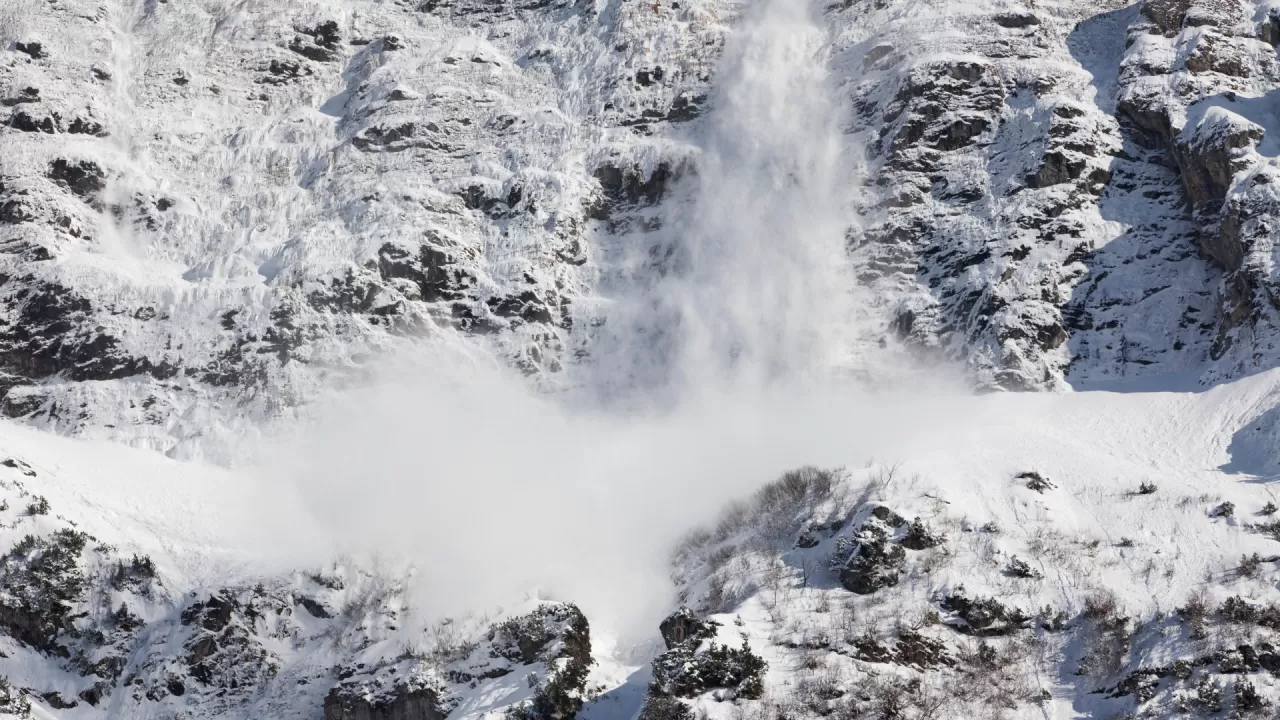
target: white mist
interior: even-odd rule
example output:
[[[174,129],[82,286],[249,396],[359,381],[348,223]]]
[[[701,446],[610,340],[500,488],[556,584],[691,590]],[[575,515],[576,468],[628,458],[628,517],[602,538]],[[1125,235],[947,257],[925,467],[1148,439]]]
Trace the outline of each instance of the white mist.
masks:
[[[420,358],[387,370],[382,386],[343,397],[293,454],[296,478],[314,511],[350,551],[402,557],[416,567],[420,608],[432,616],[452,615],[511,601],[533,587],[583,606],[593,622],[633,638],[651,635],[674,601],[667,565],[668,552],[686,530],[713,517],[724,505],[794,466],[854,462],[880,451],[899,429],[922,424],[917,409],[928,404],[938,416],[936,393],[875,399],[835,379],[848,351],[855,297],[844,249],[850,160],[826,65],[824,32],[814,23],[806,0],[764,0],[746,13],[726,52],[702,133],[697,171],[668,206],[661,241],[673,248],[674,264],[617,287],[607,324],[612,336],[598,348],[583,392],[570,398],[534,395],[523,381],[500,371],[435,362],[427,373]],[[618,393],[660,402],[612,403]]]

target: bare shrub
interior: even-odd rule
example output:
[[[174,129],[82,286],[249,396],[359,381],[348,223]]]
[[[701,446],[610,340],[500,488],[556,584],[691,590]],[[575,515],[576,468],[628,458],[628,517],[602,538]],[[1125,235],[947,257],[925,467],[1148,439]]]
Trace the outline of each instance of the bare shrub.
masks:
[[[1006,574],[1012,577],[1028,579],[1041,579],[1042,575],[1039,571],[1033,568],[1026,562],[1020,559],[1016,556],[1012,556],[1006,568]]]
[[[1085,600],[1083,613],[1085,618],[1093,620],[1108,620],[1118,615],[1118,599],[1114,592],[1108,589],[1104,589],[1090,594]]]
[[[1238,714],[1254,714],[1262,712],[1270,706],[1270,702],[1262,695],[1258,691],[1254,684],[1246,680],[1241,679],[1236,681],[1234,685],[1235,707]]]
[[[1083,616],[1087,621],[1081,626],[1081,637],[1085,650],[1078,670],[1079,674],[1098,680],[1114,674],[1126,663],[1131,647],[1132,634],[1129,627],[1130,623],[1120,612],[1118,599],[1111,590],[1100,590],[1086,598]]]
[[[1237,569],[1241,576],[1252,579],[1257,577],[1261,569],[1262,559],[1259,554],[1255,552],[1250,556],[1242,555],[1240,564]]]
[[[830,498],[835,482],[837,471],[820,469],[812,466],[806,466],[785,473],[778,479],[760,488],[752,498],[752,513],[767,536],[777,536],[790,530],[797,520],[797,514],[806,507],[813,507]]]
[[[1204,589],[1200,588],[1190,596],[1182,608],[1177,611],[1188,629],[1190,637],[1194,639],[1203,639],[1206,635],[1206,621],[1209,611],[1208,596]]]
[[[673,554],[676,557],[680,557],[685,556],[702,549],[713,541],[714,537],[712,533],[708,530],[703,528],[697,528],[687,533],[679,542]]]
[[[797,685],[796,696],[801,705],[817,714],[825,714],[832,701],[837,700],[846,694],[840,685],[840,676],[836,670],[829,668],[825,668],[811,675],[802,678]]]
[[[723,541],[738,532],[745,524],[750,514],[750,510],[746,503],[741,501],[734,501],[727,506],[721,515],[713,535],[717,541]]]

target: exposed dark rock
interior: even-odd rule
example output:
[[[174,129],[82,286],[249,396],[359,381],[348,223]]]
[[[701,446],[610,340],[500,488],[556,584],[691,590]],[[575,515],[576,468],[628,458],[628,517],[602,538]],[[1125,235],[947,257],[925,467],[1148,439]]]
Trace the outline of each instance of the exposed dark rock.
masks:
[[[668,122],[675,123],[688,122],[698,117],[705,111],[708,98],[705,94],[696,94],[685,92],[675,98],[665,118]]]
[[[437,694],[431,689],[421,689],[409,690],[385,699],[370,700],[359,695],[344,693],[339,685],[326,696],[323,708],[324,720],[444,720],[447,714],[441,711]]]
[[[318,602],[312,598],[301,596],[298,599],[298,603],[304,607],[312,616],[321,619],[327,619],[332,617],[332,614],[327,610]]]
[[[1181,29],[1185,17],[1192,4],[1192,0],[1144,0],[1141,7],[1142,14],[1154,22],[1157,28],[1163,33],[1167,35],[1175,33]]]
[[[18,51],[28,55],[33,59],[41,59],[49,56],[43,47],[42,43],[35,41],[28,41],[26,42],[18,41],[15,46]]]
[[[276,59],[272,59],[265,69],[267,75],[258,79],[258,83],[272,85],[283,85],[291,82],[301,77],[313,75],[313,70],[299,63]]]
[[[181,620],[184,625],[189,625],[198,622],[206,630],[216,633],[224,629],[231,620],[233,613],[236,609],[235,601],[231,598],[212,595],[206,601],[193,603],[184,610],[181,615]]]
[[[35,477],[37,474],[28,464],[15,458],[6,458],[0,465],[17,470],[27,477]]]
[[[1182,177],[1189,200],[1195,209],[1213,209],[1221,204],[1235,174],[1246,167],[1245,151],[1256,146],[1265,133],[1263,128],[1236,116],[1232,118],[1237,122],[1224,122],[1193,132],[1187,140],[1177,144],[1175,157],[1183,171]],[[1221,262],[1228,259],[1214,257]],[[1224,262],[1224,267],[1234,267]]]
[[[111,685],[104,682],[99,682],[79,693],[78,697],[89,705],[95,707],[110,693]]]
[[[1011,11],[996,15],[994,19],[997,24],[1005,28],[1018,29],[1039,25],[1040,21],[1038,17],[1030,12],[1020,11]]]
[[[883,505],[877,505],[871,509],[870,516],[885,523],[888,527],[896,529],[905,525],[907,521],[900,515],[887,506]]]
[[[104,137],[108,134],[100,123],[77,116],[72,121],[67,128],[67,132],[71,134],[83,134]]]
[[[0,99],[0,105],[10,107],[26,103],[34,103],[40,101],[40,92],[38,88],[28,86],[19,91],[17,95]]]
[[[383,280],[399,279],[411,281],[417,288],[417,299],[427,302],[461,299],[477,282],[475,277],[462,261],[462,255],[458,248],[441,243],[425,242],[417,248],[416,254],[401,246],[388,243],[379,249],[378,271]]]
[[[383,151],[398,152],[417,147],[439,148],[444,146],[430,137],[439,133],[441,129],[434,123],[429,122],[422,124],[411,122],[404,122],[392,127],[374,126],[363,130],[352,138],[352,144],[358,149],[368,152]]]
[[[1017,609],[1006,606],[992,598],[968,598],[962,586],[953,594],[944,598],[940,604],[943,609],[954,613],[958,622],[953,621],[946,623],[957,631],[967,635],[985,637],[1006,635],[1029,627],[1032,618]]]
[[[154,364],[147,359],[128,356],[118,349],[119,341],[93,323],[90,302],[58,284],[33,284],[15,291],[8,299],[17,316],[17,322],[0,327],[0,365],[11,374],[25,378],[42,378],[60,374],[72,380],[117,379],[146,373],[159,378],[173,377],[177,370],[165,363]]]
[[[1082,158],[1070,156],[1060,151],[1055,150],[1045,153],[1040,168],[1034,173],[1027,176],[1026,183],[1029,187],[1042,188],[1070,182],[1080,177],[1087,165],[1086,161]]]
[[[318,62],[330,62],[338,58],[341,41],[341,34],[335,21],[325,21],[313,27],[298,29],[300,35],[294,37],[289,46],[290,50]]]
[[[887,532],[877,526],[864,524],[863,529],[854,538],[856,545],[851,556],[839,572],[840,583],[847,589],[858,594],[871,594],[884,587],[897,585],[906,557],[905,551],[901,545],[891,542]]]
[[[1249,75],[1246,60],[1247,56],[1240,48],[1234,47],[1230,40],[1216,33],[1207,32],[1199,36],[1194,47],[1185,60],[1187,71],[1196,74],[1213,72],[1236,77],[1245,77]]]
[[[817,546],[821,541],[810,530],[806,529],[800,533],[796,541],[796,546],[802,549],[810,549]]]
[[[1262,21],[1259,28],[1259,38],[1273,46],[1280,45],[1280,8],[1273,7]]]
[[[38,114],[35,110],[19,109],[11,113],[9,125],[16,130],[24,132],[40,132],[48,134],[54,134],[61,131],[61,118],[55,113]]]
[[[968,146],[989,127],[989,122],[985,117],[976,116],[958,119],[946,125],[936,132],[934,138],[930,141],[930,146],[945,151],[956,150]]]
[[[682,607],[661,622],[659,629],[668,650],[691,640],[699,641],[714,637],[717,623],[700,620],[694,612],[686,607]]]
[[[82,199],[91,199],[105,188],[106,173],[93,161],[85,160],[75,161],[64,158],[60,158],[53,161],[49,166],[48,177],[63,186]]]
[[[603,165],[594,171],[594,177],[600,184],[604,201],[589,211],[589,216],[595,219],[608,219],[616,210],[653,205],[661,201],[667,192],[671,183],[676,180],[677,174],[669,164],[661,163],[647,176],[638,165],[625,169],[609,165]]]
[[[662,81],[664,77],[664,70],[660,65],[652,68],[641,69],[636,72],[635,79],[639,85],[647,87]]]
[[[534,323],[550,324],[554,321],[551,312],[546,303],[533,291],[524,291],[520,295],[497,298],[490,298],[487,303],[493,313],[501,317],[517,317],[527,322]]]
[[[75,700],[66,700],[58,692],[49,692],[41,695],[41,698],[51,707],[58,710],[75,708],[79,703]]]

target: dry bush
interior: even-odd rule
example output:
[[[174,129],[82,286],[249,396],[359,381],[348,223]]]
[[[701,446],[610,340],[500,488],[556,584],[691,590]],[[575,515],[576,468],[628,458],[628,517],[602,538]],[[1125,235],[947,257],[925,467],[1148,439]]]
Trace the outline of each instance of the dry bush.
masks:
[[[825,667],[811,675],[801,678],[796,687],[795,694],[795,699],[800,706],[816,714],[822,715],[826,714],[831,704],[846,694],[841,687],[839,672],[831,668]]]
[[[1117,617],[1119,610],[1119,603],[1116,594],[1108,588],[1091,593],[1085,600],[1083,614],[1086,619],[1104,621]]]
[[[751,504],[751,514],[766,539],[774,539],[789,532],[798,521],[798,515],[802,510],[815,508],[830,498],[836,481],[838,471],[806,466],[783,474],[780,478],[762,487],[754,494]]]
[[[673,555],[675,557],[683,557],[694,553],[704,548],[714,540],[713,534],[708,530],[704,528],[697,528],[687,533],[680,541],[677,545]]]
[[[1190,596],[1182,608],[1177,611],[1187,628],[1191,639],[1203,639],[1207,635],[1206,622],[1209,612],[1209,600],[1205,588],[1199,588]]]
[[[750,510],[747,504],[741,501],[733,501],[722,512],[714,533],[714,538],[719,542],[727,539],[739,531],[745,524],[750,514]]]

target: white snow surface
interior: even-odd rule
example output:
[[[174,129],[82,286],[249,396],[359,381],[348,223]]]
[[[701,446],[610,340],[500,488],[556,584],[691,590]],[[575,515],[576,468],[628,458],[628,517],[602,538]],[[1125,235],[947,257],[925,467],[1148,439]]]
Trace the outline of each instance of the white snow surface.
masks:
[[[1275,555],[1276,541],[1244,529],[1274,495],[1269,484],[1274,458],[1258,440],[1276,434],[1272,411],[1280,393],[1280,372],[1272,371],[1200,392],[1089,392],[1060,395],[988,395],[959,401],[945,423],[921,423],[918,431],[884,443],[871,459],[861,450],[815,447],[816,459],[853,468],[853,485],[901,463],[875,499],[910,517],[916,514],[948,532],[948,564],[897,589],[889,606],[926,602],[935,593],[960,586],[1035,610],[1045,605],[1070,611],[1100,589],[1115,591],[1125,611],[1141,618],[1174,611],[1200,586],[1221,597],[1235,593],[1260,601],[1275,601],[1270,563],[1256,579],[1231,577],[1243,554]],[[251,475],[170,460],[151,453],[98,442],[55,437],[6,423],[0,427],[0,451],[31,469],[3,468],[8,508],[4,515],[4,543],[72,522],[124,555],[147,552],[155,561],[165,593],[150,601],[156,615],[181,598],[288,576],[285,567],[322,567],[328,551],[318,525],[283,488],[259,482]],[[587,709],[588,717],[625,717],[636,710],[646,672],[626,647],[611,647],[609,626],[593,626],[598,665],[592,679],[607,691]],[[797,630],[773,622],[761,608],[762,588],[721,619],[747,618],[753,644],[771,662],[770,687],[780,694],[795,678],[786,669],[792,661],[784,636]],[[1044,581],[1006,579],[1000,572],[1008,556],[1032,557],[1028,545],[1047,539],[1064,547],[1040,560]],[[1050,682],[1059,717],[1090,717],[1082,686]],[[305,641],[279,656],[281,679],[318,667],[318,650]],[[45,682],[30,675],[29,653],[11,645],[0,671],[19,686]],[[761,467],[722,487],[738,487],[742,496],[786,467]],[[266,684],[252,707],[286,706],[288,681]],[[1042,495],[1026,488],[1013,476],[1034,468],[1056,486]],[[28,496],[44,495],[52,507],[52,516],[28,516],[18,488]],[[432,618],[417,617],[389,637],[411,638],[433,626]],[[314,716],[318,695],[295,697],[297,717]],[[651,592],[670,606],[676,601],[661,577],[654,577]],[[479,717],[489,701],[459,704],[456,717]],[[324,597],[340,614],[344,603],[358,604],[351,591]],[[1229,500],[1235,507],[1234,518],[1211,518],[1212,509]],[[583,567],[582,574],[607,584],[608,568]],[[481,558],[486,569],[501,572],[503,557]],[[994,539],[975,530],[988,522],[1001,528]],[[633,539],[669,548],[675,537]],[[837,605],[850,595],[838,586],[827,586]],[[1158,486],[1152,495],[1134,495],[1144,481]],[[66,717],[94,717],[96,711],[83,706]],[[1152,647],[1156,661],[1177,649]],[[69,674],[63,682],[67,691],[79,691]],[[791,588],[798,598],[816,591]],[[424,482],[443,482],[427,473]]]
[[[550,601],[579,602],[591,620],[595,661],[586,720],[629,720],[644,697],[657,611],[705,601],[717,572],[739,567],[731,603],[708,603],[727,642],[744,632],[770,665],[764,704],[708,694],[694,704],[717,719],[783,705],[794,693],[834,611],[879,633],[961,588],[1034,612],[1046,606],[1074,615],[1103,591],[1144,627],[1121,668],[1083,679],[1071,674],[1082,648],[1050,639],[1022,682],[1044,698],[1001,709],[1013,717],[1101,717],[1133,709],[1131,699],[1094,697],[1129,671],[1211,651],[1173,632],[1172,613],[1202,589],[1214,607],[1229,596],[1276,603],[1276,538],[1256,531],[1280,473],[1280,379],[1268,335],[1232,316],[1229,272],[1196,255],[1195,231],[1169,163],[1115,118],[1117,97],[1152,92],[1192,149],[1250,132],[1264,139],[1230,155],[1244,164],[1223,191],[1238,194],[1273,162],[1272,47],[1189,25],[1171,36],[1133,31],[1139,10],[1065,2],[875,2],[816,8],[796,0],[552,3],[518,7],[399,2],[11,0],[0,8],[0,95],[11,100],[38,86],[41,100],[5,105],[57,123],[57,131],[4,131],[3,191],[26,200],[32,220],[0,226],[8,309],[53,286],[89,303],[53,341],[112,338],[111,355],[150,369],[126,372],[83,358],[6,384],[6,412],[75,440],[0,420],[1,551],[74,528],[94,536],[83,561],[95,591],[74,608],[96,623],[123,606],[146,624],[106,638],[128,659],[104,703],[59,708],[98,681],[8,635],[0,639],[0,670],[43,717],[316,717],[341,665],[428,681],[483,657],[437,661],[435,650],[479,641],[489,623]],[[826,536],[813,552],[755,546],[764,527],[677,556],[674,591],[667,562],[684,531],[800,463],[846,468],[833,500],[811,512],[860,522],[875,502],[944,530],[946,543],[913,560],[906,581],[876,597],[855,598],[814,562],[837,542]],[[198,632],[182,615],[217,595],[265,612],[265,623],[234,626],[258,660],[227,663],[251,681],[205,706],[171,684]],[[529,667],[456,693],[451,719],[501,716],[547,668]],[[1196,72],[1198,105],[1165,87],[1192,55],[1218,41],[1239,52],[1248,80]],[[493,366],[515,366],[544,397],[504,380],[481,389],[499,399],[411,390],[423,373],[465,385]],[[80,196],[48,175],[54,158],[93,162],[105,172],[103,190]],[[983,384],[1062,392],[971,396],[932,387],[953,360]],[[839,684],[913,672],[833,651],[825,660]],[[442,289],[392,263],[420,252],[448,255],[453,284]],[[155,585],[109,584],[114,562],[139,555],[155,562]],[[1051,144],[1074,169],[1070,182],[1035,181]],[[621,201],[601,210],[606,167],[622,170]],[[1239,3],[1240,32],[1254,33],[1268,6]],[[1271,276],[1269,244],[1248,247],[1254,276]],[[1167,683],[1147,711],[1171,713],[1177,692]],[[301,427],[302,442],[272,454],[279,432]],[[1007,576],[1012,556],[1029,561],[1039,578]],[[710,102],[710,114],[673,119],[684,102]],[[1270,674],[1249,673],[1269,698],[1279,694]],[[1037,492],[1017,476],[1031,470],[1052,482]],[[72,120],[101,124],[107,134],[69,131]],[[1070,304],[1093,318],[1065,329]],[[327,22],[342,36],[334,48],[320,45]],[[8,329],[39,320],[6,310]],[[1266,561],[1246,575],[1241,560],[1255,553]],[[378,393],[339,393],[372,380]],[[1266,639],[1255,626],[1227,639]],[[1270,233],[1266,212],[1249,222]]]

